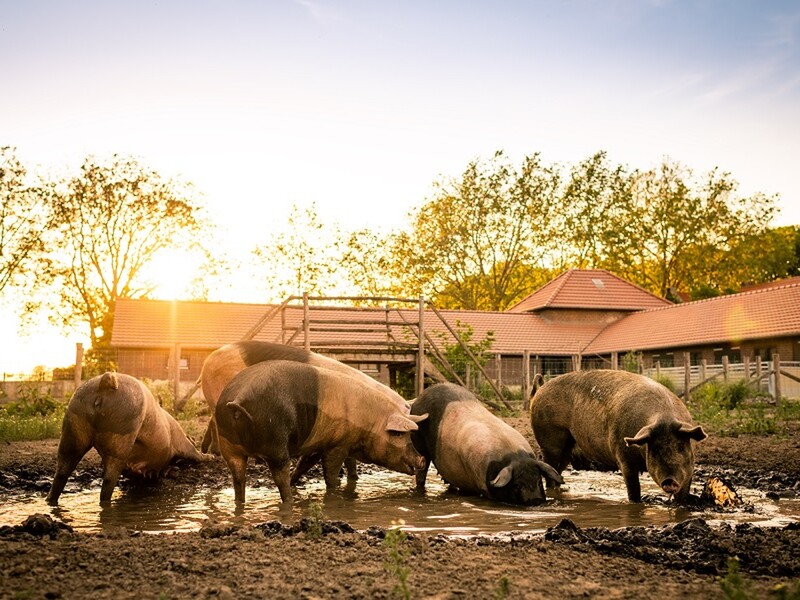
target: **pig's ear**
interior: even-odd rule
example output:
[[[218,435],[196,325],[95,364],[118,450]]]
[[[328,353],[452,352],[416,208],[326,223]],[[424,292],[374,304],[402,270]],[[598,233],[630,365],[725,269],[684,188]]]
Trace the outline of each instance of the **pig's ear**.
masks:
[[[511,481],[512,475],[512,471],[513,469],[511,465],[505,466],[490,483],[491,487],[500,488],[505,486]]]
[[[652,426],[648,425],[639,430],[634,437],[625,437],[624,440],[627,446],[639,446],[647,444],[650,440],[652,432]]]
[[[564,483],[563,479],[552,466],[542,461],[537,460],[536,463],[537,466],[542,473],[545,478],[551,481],[560,485]]]
[[[416,423],[419,423],[427,419],[429,415],[429,413],[425,413],[421,415],[416,415],[410,414],[406,417]]]
[[[404,433],[418,430],[417,424],[409,417],[395,413],[389,416],[386,426],[387,431],[398,432]]]
[[[249,413],[244,407],[239,404],[235,402],[231,402],[226,405],[231,412],[234,420],[239,420],[245,418],[252,422],[252,417]]]
[[[704,431],[701,426],[693,426],[688,423],[681,422],[677,433],[682,436],[685,436],[689,438],[697,441],[701,441],[707,438],[707,435]]]

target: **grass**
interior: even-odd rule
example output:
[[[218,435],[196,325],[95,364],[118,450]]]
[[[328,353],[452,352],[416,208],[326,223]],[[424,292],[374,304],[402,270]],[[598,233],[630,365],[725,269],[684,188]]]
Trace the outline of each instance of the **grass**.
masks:
[[[411,553],[411,550],[406,543],[407,539],[407,533],[400,528],[405,523],[401,520],[392,522],[392,526],[386,533],[383,544],[387,551],[388,555],[384,567],[389,574],[394,576],[398,582],[392,590],[406,600],[411,597],[408,581],[411,571],[407,564],[408,559]]]
[[[719,584],[725,598],[729,600],[754,600],[763,596],[756,594],[752,589],[751,582],[743,576],[741,572],[738,558],[731,556],[728,560],[728,571],[725,577],[719,580]],[[769,591],[768,598],[778,600],[800,600],[800,582],[795,582],[792,584],[779,584]]]
[[[19,399],[0,406],[0,441],[10,442],[14,441],[37,440],[59,438],[66,407],[66,402],[55,400],[49,392],[45,393],[40,392],[38,387],[33,386],[29,387],[22,386],[19,390]]]
[[[21,386],[18,392],[18,400],[0,405],[0,440],[5,442],[56,439],[60,437],[63,419],[69,399],[57,400],[48,392],[41,392],[37,386]],[[205,402],[196,398],[189,398],[182,411],[176,414],[174,410],[174,398],[171,382],[152,382],[143,380],[159,403],[178,420],[182,422],[189,437],[202,438],[204,431],[199,429],[200,425],[196,418],[208,411]]]
[[[776,402],[771,397],[753,393],[742,381],[727,385],[711,382],[701,387],[693,393],[688,406],[694,419],[716,435],[734,437],[742,434],[763,435],[785,435],[800,427],[800,402],[783,398]]]

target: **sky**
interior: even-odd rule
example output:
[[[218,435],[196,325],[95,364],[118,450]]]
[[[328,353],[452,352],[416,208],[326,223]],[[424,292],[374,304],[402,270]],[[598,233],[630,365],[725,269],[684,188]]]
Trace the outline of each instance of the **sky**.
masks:
[[[778,195],[781,212],[774,225],[800,225],[800,4],[793,0],[547,0],[474,2],[442,0],[222,0],[128,1],[0,0],[0,145],[13,146],[26,166],[61,172],[76,168],[86,156],[133,155],[165,176],[193,182],[222,233],[220,243],[247,251],[281,226],[293,205],[314,205],[321,220],[352,228],[393,229],[407,222],[407,214],[431,195],[434,181],[461,175],[468,162],[502,150],[515,160],[539,151],[544,161],[574,164],[604,149],[613,163],[649,169],[668,156],[702,174],[717,166],[740,183],[740,193]],[[0,372],[11,372],[36,365],[72,364],[77,336],[34,327],[19,336],[16,317],[4,308],[0,336],[16,340],[0,349]]]

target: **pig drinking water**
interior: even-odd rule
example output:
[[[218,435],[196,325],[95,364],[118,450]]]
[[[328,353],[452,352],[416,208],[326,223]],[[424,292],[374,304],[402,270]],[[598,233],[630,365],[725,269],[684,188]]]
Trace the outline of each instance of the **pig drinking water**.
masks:
[[[423,466],[425,460],[414,450],[410,435],[426,417],[406,414],[401,408],[387,401],[384,394],[342,373],[297,362],[277,360],[259,363],[245,369],[235,376],[222,392],[215,411],[220,451],[232,474],[236,503],[243,503],[245,498],[246,468],[249,456],[265,459],[284,502],[291,500],[290,464],[292,458],[320,454],[326,485],[330,488],[337,487],[339,471],[347,455],[410,475]]]
[[[108,372],[86,382],[78,388],[70,401],[64,418],[58,452],[56,473],[46,502],[56,505],[68,479],[84,455],[94,446],[103,461],[103,479],[100,497],[101,504],[109,502],[116,483],[123,472],[144,477],[158,476],[174,458],[183,458],[196,461],[205,460],[206,456],[198,452],[175,419],[161,407],[145,385],[129,375]]]
[[[694,443],[707,437],[702,427],[693,425],[688,411],[682,401],[664,386],[644,376],[624,371],[608,370],[593,370],[568,373],[551,379],[535,392],[530,404],[531,424],[545,461],[561,473],[569,462],[572,451],[578,451],[584,459],[603,466],[620,469],[625,482],[630,502],[641,502],[639,474],[647,471],[664,492],[682,501],[688,497],[694,469]]]
[[[412,414],[428,413],[429,417],[411,435],[415,447],[426,459],[424,468],[417,473],[417,486],[423,489],[429,465],[432,461],[440,475],[446,482],[462,491],[484,495],[491,499],[518,504],[540,504],[546,500],[541,476],[556,483],[564,483],[559,474],[551,467],[536,458],[528,441],[516,430],[494,415],[467,389],[453,384],[445,383],[434,385],[424,391],[412,405]]]

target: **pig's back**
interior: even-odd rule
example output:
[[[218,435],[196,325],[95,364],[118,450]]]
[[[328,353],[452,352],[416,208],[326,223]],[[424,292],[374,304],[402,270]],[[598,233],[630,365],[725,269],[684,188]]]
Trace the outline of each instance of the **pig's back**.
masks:
[[[138,380],[125,374],[109,372],[91,379],[78,388],[68,406],[68,412],[84,420],[97,432],[109,431],[115,433],[125,433],[138,429],[145,417],[148,409],[148,392]]]

